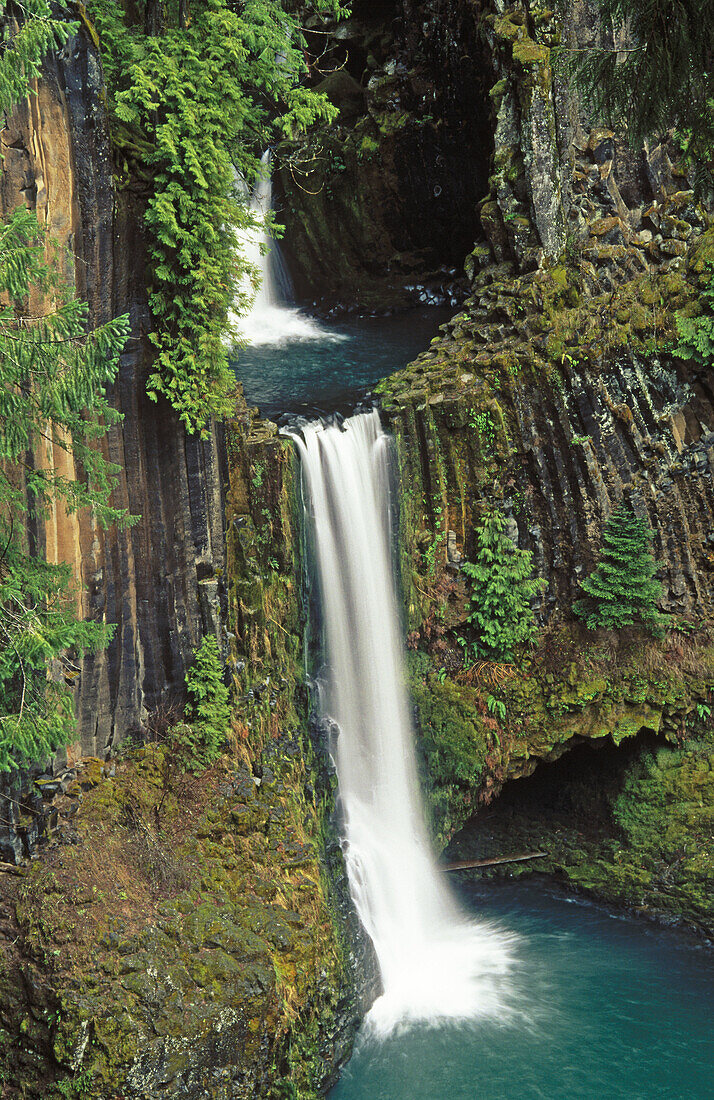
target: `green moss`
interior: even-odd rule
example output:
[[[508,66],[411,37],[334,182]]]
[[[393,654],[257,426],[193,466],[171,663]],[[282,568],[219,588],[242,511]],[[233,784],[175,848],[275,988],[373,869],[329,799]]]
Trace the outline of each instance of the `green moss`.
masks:
[[[524,66],[539,65],[547,65],[550,57],[550,50],[528,38],[524,38],[513,43],[513,58]]]
[[[75,820],[80,842],[31,867],[17,908],[25,951],[42,978],[50,1023],[26,1038],[39,1053],[37,1073],[22,1069],[26,1097],[72,1096],[79,1073],[91,1078],[90,1096],[138,1096],[149,1085],[172,1091],[184,1075],[210,1075],[217,1094],[227,1086],[237,1060],[256,1095],[267,1095],[279,1077],[305,1100],[317,1095],[329,1063],[331,1039],[349,987],[346,944],[337,932],[321,855],[332,795],[329,788],[315,792],[317,769],[309,744],[302,682],[301,625],[295,577],[299,572],[293,528],[295,505],[291,448],[263,427],[246,439],[233,436],[233,466],[228,506],[230,603],[235,701],[229,734],[230,752],[200,777],[179,772],[170,744],[151,744],[118,763],[111,779],[98,761],[85,767],[73,796],[82,801]],[[17,1005],[17,1028],[36,1017]]]
[[[496,36],[506,41],[515,42],[519,37],[523,36],[525,32],[522,26],[512,21],[509,13],[499,17],[491,16],[489,20],[493,22],[494,31]]]
[[[437,844],[442,845],[467,819],[475,806],[475,796],[482,782],[489,745],[488,731],[476,710],[473,692],[448,680],[440,681],[433,667],[424,654],[412,653],[409,659],[411,693],[419,715],[419,747],[423,757],[425,775]]]

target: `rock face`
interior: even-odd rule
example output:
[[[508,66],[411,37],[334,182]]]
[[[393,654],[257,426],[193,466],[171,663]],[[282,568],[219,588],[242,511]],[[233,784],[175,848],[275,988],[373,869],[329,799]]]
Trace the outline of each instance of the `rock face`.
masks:
[[[350,19],[340,25],[326,54],[323,38],[315,43],[325,75],[318,85],[341,111],[335,125],[306,142],[279,150],[281,200],[277,214],[287,228],[283,246],[300,297],[381,311],[429,296],[450,303],[457,293],[464,259],[479,232],[477,205],[485,190],[491,138],[486,90],[491,80],[478,35],[478,9],[459,0],[389,0],[385,3],[357,0]]]
[[[381,384],[385,410],[397,433],[412,502],[435,553],[446,556],[448,531],[454,532],[452,553],[472,555],[474,523],[485,508],[497,504],[511,518],[518,543],[534,551],[538,571],[549,582],[540,611],[545,622],[555,608],[568,609],[577,595],[579,581],[591,569],[602,526],[616,503],[626,495],[640,515],[646,515],[655,533],[655,554],[664,565],[665,609],[675,612],[709,614],[712,601],[710,527],[714,502],[712,486],[712,395],[707,378],[678,360],[646,351],[652,327],[672,326],[671,310],[695,298],[702,258],[711,246],[709,233],[677,274],[652,270],[608,294],[588,294],[581,269],[561,267],[516,277],[494,268],[485,273],[465,311],[448,324],[443,337],[405,371]],[[418,545],[410,542],[411,567],[423,572]],[[668,320],[659,307],[660,296],[668,302]]]
[[[346,894],[343,861],[332,823],[333,781],[318,736],[309,740],[302,657],[303,613],[296,577],[301,576],[292,454],[273,426],[247,422],[233,424],[230,433],[232,472],[227,496],[229,585],[228,601],[234,705],[227,752],[210,770],[193,775],[193,743],[182,744],[178,731],[110,763],[85,758],[65,781],[43,786],[60,823],[39,860],[0,881],[0,1024],[10,1041],[0,1051],[5,1082],[30,1100],[64,1096],[81,1084],[84,1095],[113,1099],[248,1100],[253,1097],[298,1095],[308,1100],[326,1092],[351,1048],[372,963]]]
[[[117,624],[114,639],[104,654],[84,660],[77,692],[78,733],[83,751],[102,756],[132,728],[136,728],[165,692],[180,692],[187,663],[203,632],[217,629],[224,559],[222,484],[225,473],[223,444],[216,430],[205,440],[187,436],[168,404],[151,404],[145,396],[149,325],[140,197],[124,192],[115,195],[109,134],[102,104],[102,74],[98,55],[88,31],[84,27],[45,71],[36,93],[14,113],[1,137],[4,155],[0,207],[6,213],[22,202],[30,206],[59,243],[70,250],[65,275],[89,305],[94,324],[127,311],[133,324],[112,398],[125,417],[123,424],[108,435],[107,456],[122,467],[114,503],[141,518],[131,530],[102,532],[86,517],[70,517],[58,510],[39,533],[50,560],[69,560],[87,591],[83,613]],[[66,462],[63,451],[54,460]]]

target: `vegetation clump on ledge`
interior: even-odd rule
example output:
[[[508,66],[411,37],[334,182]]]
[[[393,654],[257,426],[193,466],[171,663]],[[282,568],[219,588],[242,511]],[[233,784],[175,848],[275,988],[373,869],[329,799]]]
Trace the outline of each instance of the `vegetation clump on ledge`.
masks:
[[[165,5],[149,0],[143,13],[116,0],[88,0],[87,11],[96,26],[105,72],[119,187],[128,187],[140,179],[147,203],[144,220],[150,261],[149,298],[153,321],[154,368],[147,383],[150,398],[167,397],[189,431],[205,431],[212,417],[223,418],[234,412],[236,382],[229,362],[227,340],[236,337],[229,315],[246,310],[257,275],[242,254],[237,237],[257,222],[236,182],[236,172],[249,188],[263,170],[260,156],[279,137],[293,137],[319,121],[328,122],[337,114],[327,98],[299,82],[307,67],[307,46],[299,17],[284,0],[251,0],[237,9],[226,0],[196,0],[190,5]],[[307,8],[324,16],[340,16],[340,0],[311,0]]]

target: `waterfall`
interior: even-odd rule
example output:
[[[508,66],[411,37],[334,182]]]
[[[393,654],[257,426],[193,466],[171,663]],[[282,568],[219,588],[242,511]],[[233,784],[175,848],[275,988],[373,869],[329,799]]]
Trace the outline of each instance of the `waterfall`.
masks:
[[[419,789],[390,542],[391,524],[389,496],[390,439],[382,430],[376,411],[353,416],[340,427],[315,422],[291,433],[301,457],[308,513],[313,526],[329,673],[323,696],[325,713],[338,731],[333,751],[344,815],[344,851],[351,892],[360,918],[375,947],[384,991],[369,1013],[368,1024],[379,1035],[414,1021],[434,1022],[507,1014],[509,972],[513,959],[513,937],[487,924],[474,922],[462,914],[431,854]]]
[[[295,307],[287,305],[282,301],[275,274],[279,261],[277,246],[268,231],[266,219],[272,208],[272,185],[270,173],[270,155],[267,151],[262,158],[263,172],[259,177],[250,198],[250,207],[259,224],[259,229],[247,230],[240,235],[239,245],[244,257],[259,272],[259,283],[255,293],[247,278],[242,288],[243,294],[253,300],[249,312],[243,316],[233,312],[229,318],[239,332],[242,340],[249,345],[275,345],[292,341],[341,339]],[[247,189],[240,179],[237,187]]]

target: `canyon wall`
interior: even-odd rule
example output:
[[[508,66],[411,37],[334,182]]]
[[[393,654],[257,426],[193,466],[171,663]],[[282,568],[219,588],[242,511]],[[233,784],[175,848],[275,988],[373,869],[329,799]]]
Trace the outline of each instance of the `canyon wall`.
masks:
[[[389,24],[380,38],[357,10],[344,35],[347,71],[361,90],[333,77],[342,112],[326,159],[315,152],[309,196],[283,173],[288,229],[301,244],[293,259],[308,286],[336,299],[387,310],[416,294],[391,225],[379,221],[403,193],[402,219],[414,213],[408,172],[383,204],[374,189],[367,152],[378,166],[392,163],[396,138],[429,132],[429,101],[456,105],[460,146],[450,164],[451,180],[469,210],[454,207],[449,192],[424,196],[409,231],[429,241],[442,200],[454,231],[442,239],[443,263],[467,226],[473,238],[464,262],[467,285],[460,310],[418,360],[377,387],[384,417],[395,435],[401,482],[401,561],[410,654],[410,673],[435,831],[446,844],[481,806],[494,805],[500,790],[580,745],[634,744],[634,755],[622,754],[623,782],[630,801],[615,814],[616,783],[608,787],[607,844],[576,842],[577,859],[545,829],[529,828],[533,847],[553,847],[558,854],[540,866],[623,902],[683,914],[700,930],[713,928],[701,871],[711,847],[706,825],[711,799],[711,696],[714,668],[710,629],[714,594],[714,391],[708,366],[676,356],[676,316],[697,316],[714,254],[712,212],[698,202],[677,162],[677,146],[669,139],[634,150],[623,130],[602,125],[558,67],[555,48],[622,47],[589,3],[472,5],[458,0],[425,0],[391,4]],[[494,505],[505,514],[511,539],[532,553],[535,571],[547,583],[533,607],[541,632],[535,649],[517,668],[464,661],[470,588],[460,566],[476,554],[476,526]],[[607,517],[623,499],[651,526],[670,630],[659,643],[633,632],[588,632],[571,614],[582,581],[595,565]],[[346,274],[321,243],[322,271],[311,261],[310,240],[320,241],[331,210],[352,241],[352,219],[359,218],[366,261]],[[464,96],[452,58],[478,67],[478,89]],[[463,841],[460,855],[485,854]],[[662,806],[677,806],[668,829]],[[652,736],[659,738],[656,761],[650,759]],[[594,872],[599,857],[608,873]]]
[[[132,729],[137,729],[162,696],[181,692],[186,665],[204,632],[219,630],[219,609],[224,585],[223,484],[226,474],[222,433],[215,427],[205,440],[187,435],[171,408],[164,401],[154,404],[146,397],[145,382],[149,369],[149,328],[141,195],[115,186],[110,138],[104,109],[101,63],[89,30],[84,26],[54,61],[48,61],[36,92],[13,113],[1,138],[4,158],[0,196],[0,208],[4,214],[25,202],[66,252],[64,276],[89,303],[91,323],[98,324],[126,312],[132,325],[110,400],[125,416],[122,425],[110,431],[105,446],[107,457],[121,467],[113,504],[140,518],[133,528],[103,532],[86,516],[69,516],[61,509],[50,515],[37,535],[50,560],[71,561],[85,591],[83,614],[117,625],[106,652],[84,658],[76,690],[78,737],[83,752],[102,757]],[[52,459],[72,475],[71,460],[58,447]]]

